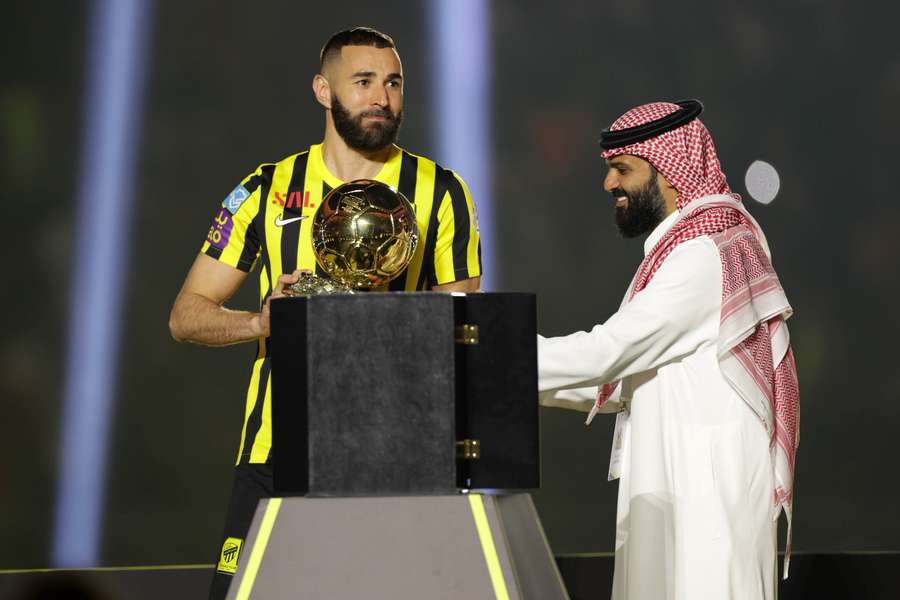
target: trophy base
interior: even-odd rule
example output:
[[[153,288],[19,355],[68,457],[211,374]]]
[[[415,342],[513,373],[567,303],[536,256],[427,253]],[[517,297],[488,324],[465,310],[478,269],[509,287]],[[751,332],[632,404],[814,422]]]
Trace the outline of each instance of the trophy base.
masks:
[[[338,294],[356,294],[355,290],[329,279],[318,277],[311,273],[301,273],[299,281],[285,288],[285,294],[291,296],[308,296]]]

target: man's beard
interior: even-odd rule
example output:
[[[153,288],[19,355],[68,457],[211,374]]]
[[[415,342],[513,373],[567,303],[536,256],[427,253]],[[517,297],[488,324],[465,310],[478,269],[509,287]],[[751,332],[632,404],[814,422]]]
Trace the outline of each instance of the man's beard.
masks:
[[[402,109],[396,116],[388,109],[375,109],[362,112],[353,117],[333,93],[331,99],[331,111],[336,130],[347,145],[352,149],[363,152],[375,152],[383,149],[396,142],[403,119]],[[383,122],[374,121],[367,126],[363,126],[363,118],[375,116],[386,118]]]
[[[616,225],[620,234],[627,239],[639,236],[652,230],[663,221],[666,215],[666,210],[665,202],[658,184],[655,169],[647,182],[634,192],[628,192],[621,188],[614,189],[611,193],[616,198],[623,196],[627,196],[627,204],[625,208],[616,207]]]

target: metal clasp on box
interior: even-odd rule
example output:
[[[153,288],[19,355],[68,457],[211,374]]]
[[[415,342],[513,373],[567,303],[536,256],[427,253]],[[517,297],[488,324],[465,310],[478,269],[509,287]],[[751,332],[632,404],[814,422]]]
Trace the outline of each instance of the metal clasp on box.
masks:
[[[455,340],[458,343],[466,345],[477,345],[479,342],[479,329],[478,325],[464,324],[457,327],[455,331],[456,335]]]
[[[476,460],[480,458],[480,441],[476,439],[471,439],[467,438],[456,442],[457,452],[457,457],[466,460]]]

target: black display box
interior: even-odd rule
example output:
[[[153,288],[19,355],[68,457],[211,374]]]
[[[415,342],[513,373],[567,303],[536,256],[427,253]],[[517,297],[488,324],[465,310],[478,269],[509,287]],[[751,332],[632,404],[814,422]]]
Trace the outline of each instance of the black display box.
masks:
[[[540,487],[535,298],[530,294],[504,293],[459,294],[394,292],[283,298],[271,302],[271,330],[273,461],[276,495],[352,496],[454,493],[461,489],[527,489]]]

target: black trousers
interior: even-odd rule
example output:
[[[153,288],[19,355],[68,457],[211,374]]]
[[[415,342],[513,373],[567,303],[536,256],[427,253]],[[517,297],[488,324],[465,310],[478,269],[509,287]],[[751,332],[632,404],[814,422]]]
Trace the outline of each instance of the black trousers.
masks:
[[[240,556],[245,550],[244,545],[259,499],[273,497],[273,474],[271,465],[263,464],[241,464],[236,467],[233,486],[226,518],[226,522],[218,552],[215,559],[216,567],[209,594],[209,600],[224,600],[232,580]]]

